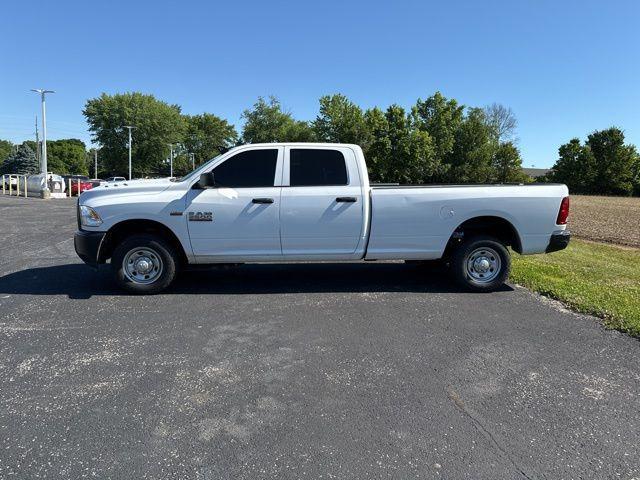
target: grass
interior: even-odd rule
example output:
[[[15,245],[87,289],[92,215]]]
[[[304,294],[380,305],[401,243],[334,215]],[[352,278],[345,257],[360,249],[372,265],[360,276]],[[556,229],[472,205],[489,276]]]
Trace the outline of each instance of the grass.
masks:
[[[544,255],[525,256],[513,255],[513,264],[510,280],[546,296],[559,300],[575,311],[594,315],[602,318],[606,326],[640,337],[640,250],[572,239],[568,248],[562,251]]]

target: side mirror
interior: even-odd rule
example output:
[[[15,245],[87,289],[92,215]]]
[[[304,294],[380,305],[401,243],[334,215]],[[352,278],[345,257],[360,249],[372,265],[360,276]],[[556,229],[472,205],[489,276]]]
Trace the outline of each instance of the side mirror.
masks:
[[[210,171],[211,172],[202,173],[199,180],[197,184],[199,188],[205,189],[210,188],[212,188],[216,186],[215,182],[214,173]]]

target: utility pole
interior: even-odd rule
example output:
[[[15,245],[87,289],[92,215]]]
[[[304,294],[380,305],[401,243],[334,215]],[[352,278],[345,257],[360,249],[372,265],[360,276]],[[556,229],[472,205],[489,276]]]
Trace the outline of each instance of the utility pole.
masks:
[[[96,178],[97,180],[98,176],[97,174],[98,172],[98,159],[97,161],[98,155],[97,148],[95,148],[94,151],[94,178]]]
[[[192,170],[195,170],[195,166],[194,153],[189,153],[190,158],[191,160],[192,166]]]
[[[169,144],[170,148],[170,178],[174,177],[173,176],[173,155],[174,153],[173,148],[173,144]]]
[[[43,198],[50,198],[50,191],[48,185],[48,173],[47,156],[46,133],[46,116],[45,95],[48,93],[56,93],[52,90],[40,89],[31,89],[31,91],[41,94],[42,121],[43,123],[42,128],[43,132],[42,155],[41,169],[44,176],[44,187],[41,194]]]
[[[129,180],[133,179],[132,178],[132,129],[136,128],[133,126],[128,125],[129,126],[124,126],[121,128],[127,128],[128,130],[128,146],[129,150],[128,150],[129,172]]]
[[[40,146],[39,137],[38,126],[37,115],[35,115],[35,128],[36,148],[36,158],[38,162],[39,165],[40,163]]]

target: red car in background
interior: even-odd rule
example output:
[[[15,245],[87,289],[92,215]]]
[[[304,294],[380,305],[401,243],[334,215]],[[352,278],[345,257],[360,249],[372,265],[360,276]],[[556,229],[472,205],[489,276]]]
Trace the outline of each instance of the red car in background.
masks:
[[[65,183],[66,189],[69,189],[69,183],[71,183],[70,191],[72,196],[77,195],[87,190],[89,190],[95,186],[95,182],[90,180],[88,176],[74,175],[67,175],[63,176]]]

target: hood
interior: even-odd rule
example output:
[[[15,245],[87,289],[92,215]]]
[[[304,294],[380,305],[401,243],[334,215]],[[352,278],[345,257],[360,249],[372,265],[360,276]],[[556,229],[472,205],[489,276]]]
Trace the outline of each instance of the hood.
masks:
[[[156,194],[165,190],[173,184],[168,177],[160,179],[148,179],[113,182],[104,183],[82,193],[81,197],[82,201],[88,200],[100,197],[120,195],[135,195]]]

